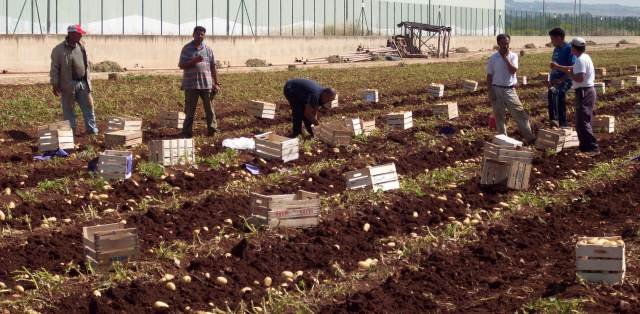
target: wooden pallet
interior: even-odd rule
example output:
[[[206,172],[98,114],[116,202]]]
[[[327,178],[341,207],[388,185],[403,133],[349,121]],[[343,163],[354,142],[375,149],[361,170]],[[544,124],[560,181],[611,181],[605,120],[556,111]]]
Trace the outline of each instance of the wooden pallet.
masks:
[[[186,116],[184,112],[160,112],[158,115],[158,120],[161,127],[169,128],[182,129],[184,122]]]
[[[62,120],[64,121],[59,121],[48,124],[47,125],[39,126],[37,130],[40,131],[44,131],[65,130],[71,130],[71,125],[69,120]]]
[[[606,68],[602,67],[598,68],[595,68],[595,72],[596,78],[606,77],[607,76],[607,72]]]
[[[260,134],[255,136],[255,151],[257,155],[263,158],[271,160],[280,160],[284,162],[295,160],[299,158],[299,142],[298,138],[293,138],[293,139],[267,132],[267,133]]]
[[[361,123],[364,136],[365,135],[369,135],[374,131],[376,130],[375,121],[376,120],[366,121],[362,120]]]
[[[400,188],[395,165],[394,163],[370,167],[345,173],[347,189],[355,189],[371,187],[374,191],[386,191]]]
[[[379,93],[377,89],[365,89],[363,92],[363,102],[366,103],[377,103],[379,100]]]
[[[129,117],[113,117],[108,120],[107,129],[107,133],[111,132],[124,130],[125,131],[138,131],[142,130],[142,120],[137,118]]]
[[[270,228],[284,227],[288,228],[307,227],[317,226],[319,222],[319,215],[321,203],[318,194],[300,190],[295,194],[273,195],[264,195],[257,193],[251,193],[251,202],[253,214],[251,220],[252,222],[268,226]]]
[[[350,145],[354,132],[346,127],[343,122],[339,122],[329,123],[324,123],[318,126],[314,127],[314,137],[320,141],[331,146]]]
[[[105,139],[104,143],[107,148],[124,147],[133,147],[138,145],[142,143],[142,131],[140,130],[131,131],[121,130],[122,131],[117,131],[105,133]]]
[[[138,244],[138,237],[135,228],[124,228],[124,223],[109,224],[87,227],[83,227],[83,242],[85,257],[88,263],[100,270],[108,270],[111,266],[113,262],[118,262],[125,263],[131,260],[137,256],[139,247]]]
[[[169,140],[152,140],[149,144],[149,161],[158,163],[165,166],[181,165],[188,164],[195,164],[195,149],[193,139],[171,139]]]
[[[639,86],[640,84],[640,76],[629,76],[627,80],[631,86]]]
[[[606,92],[606,84],[603,82],[597,82],[593,84],[596,91],[597,95],[604,95]]]
[[[457,102],[445,102],[447,103],[442,103],[433,105],[433,112],[434,116],[439,117],[443,117],[448,120],[450,120],[459,117],[458,106]]]
[[[68,150],[75,149],[73,132],[70,128],[65,130],[61,129],[55,130],[44,130],[38,131],[38,147],[41,152],[51,151],[55,151],[59,149]]]
[[[576,274],[580,277],[589,282],[612,284],[623,283],[626,271],[625,254],[625,245],[620,236],[613,237],[601,237],[597,238],[587,237],[581,237],[577,240],[575,253]],[[608,245],[594,243],[592,239],[604,239],[617,242],[617,245]]]
[[[464,80],[462,84],[462,87],[464,91],[469,92],[474,92],[476,91],[478,87],[478,83],[477,81],[469,80]]]
[[[436,98],[440,98],[444,96],[444,90],[445,86],[442,84],[431,83],[427,88],[427,94],[432,97]]]
[[[592,128],[594,133],[614,133],[615,129],[615,117],[610,115],[599,115],[594,117],[593,116],[592,124]]]
[[[99,156],[97,168],[97,174],[105,179],[114,180],[124,180],[131,177],[133,165],[133,157],[131,152],[127,151],[106,150],[104,153],[100,153]]]
[[[266,102],[257,100],[251,100],[247,106],[247,113],[251,115],[259,118],[268,119],[274,119],[276,111],[276,104]]]
[[[638,72],[638,66],[636,65],[630,65],[626,67],[623,70],[625,74],[634,74]]]
[[[524,86],[528,85],[528,81],[527,76],[521,76],[519,77],[518,77],[520,84]]]
[[[388,127],[394,129],[398,129],[405,130],[413,127],[412,112],[410,111],[404,111],[402,112],[393,112],[386,115],[386,120]]]
[[[509,137],[503,134],[498,134],[500,135],[495,135],[492,141],[493,143],[501,146],[512,147],[519,147],[524,146],[522,142]]]

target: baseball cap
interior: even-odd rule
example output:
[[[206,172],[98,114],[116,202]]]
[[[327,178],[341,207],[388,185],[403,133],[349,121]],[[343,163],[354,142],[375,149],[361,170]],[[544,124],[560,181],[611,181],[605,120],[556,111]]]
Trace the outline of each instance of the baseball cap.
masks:
[[[76,32],[74,33],[79,33],[83,35],[87,33],[82,29],[82,28],[80,24],[74,24],[76,25],[72,25],[68,26],[67,31],[69,33]]]
[[[586,46],[586,42],[583,38],[579,37],[576,37],[571,40],[571,45],[577,47],[582,47]]]

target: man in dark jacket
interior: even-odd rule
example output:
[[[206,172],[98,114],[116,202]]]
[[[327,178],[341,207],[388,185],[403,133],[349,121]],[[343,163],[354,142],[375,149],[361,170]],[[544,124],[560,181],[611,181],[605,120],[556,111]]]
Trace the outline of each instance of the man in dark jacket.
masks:
[[[550,77],[548,95],[548,106],[550,126],[555,127],[569,127],[566,111],[566,95],[571,87],[571,80],[570,76],[559,70],[552,70]],[[549,31],[550,40],[554,47],[552,61],[562,66],[573,66],[577,58],[571,52],[571,45],[565,41],[565,31],[560,28],[555,28]]]
[[[313,137],[313,132],[312,125],[319,125],[317,114],[320,107],[327,108],[331,102],[335,99],[336,93],[334,89],[322,86],[314,81],[306,79],[292,79],[287,81],[284,87],[284,94],[291,107],[292,113],[292,132],[289,137],[293,138],[299,136],[302,131],[302,124],[303,122],[308,133]]]

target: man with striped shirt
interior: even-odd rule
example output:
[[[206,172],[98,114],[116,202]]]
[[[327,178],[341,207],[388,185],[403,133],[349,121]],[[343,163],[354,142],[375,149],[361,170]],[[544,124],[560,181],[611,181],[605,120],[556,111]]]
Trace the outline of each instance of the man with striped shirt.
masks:
[[[192,128],[198,99],[202,98],[207,125],[207,136],[212,136],[217,130],[217,123],[215,113],[213,109],[213,99],[220,90],[220,86],[217,74],[215,58],[211,48],[204,44],[204,40],[206,29],[201,26],[195,26],[193,33],[193,41],[185,45],[182,50],[179,62],[179,68],[183,70],[182,88],[185,94],[185,118],[183,126],[183,136],[188,138],[192,137]]]

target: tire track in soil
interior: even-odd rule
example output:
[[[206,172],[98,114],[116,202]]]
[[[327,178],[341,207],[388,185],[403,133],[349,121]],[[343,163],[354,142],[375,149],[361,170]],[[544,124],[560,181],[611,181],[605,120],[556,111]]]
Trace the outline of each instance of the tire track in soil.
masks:
[[[319,312],[343,313],[362,312],[379,313],[389,311],[397,313],[436,312],[467,313],[472,312],[514,312],[530,300],[549,297],[566,298],[593,298],[594,302],[583,302],[585,312],[624,312],[631,313],[640,311],[640,302],[635,296],[640,288],[635,280],[627,280],[624,284],[611,287],[605,286],[584,286],[576,280],[574,258],[576,236],[621,235],[629,243],[637,244],[639,212],[633,207],[640,203],[640,168],[636,166],[632,178],[606,186],[589,187],[583,194],[591,199],[585,203],[578,201],[565,206],[548,207],[530,217],[511,216],[505,222],[476,228],[482,239],[458,250],[430,249],[423,251],[419,263],[420,270],[405,268],[374,289],[350,295],[339,303],[325,306]],[[627,262],[627,277],[636,278],[640,265]],[[628,302],[623,311],[619,301]]]

